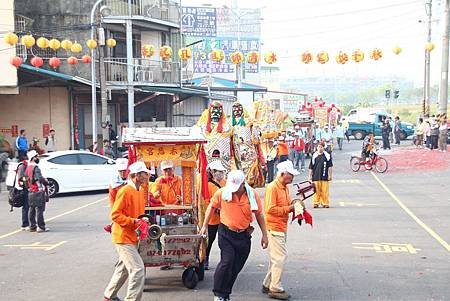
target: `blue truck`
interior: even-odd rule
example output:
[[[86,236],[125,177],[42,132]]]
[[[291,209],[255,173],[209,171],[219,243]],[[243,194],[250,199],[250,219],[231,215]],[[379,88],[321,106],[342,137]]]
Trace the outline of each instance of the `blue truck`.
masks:
[[[392,129],[394,125],[393,122],[393,117],[386,114],[379,113],[370,114],[371,121],[359,122],[349,122],[349,127],[348,132],[357,140],[363,140],[368,133],[371,132],[376,136],[381,136],[381,128],[383,117],[391,117],[392,121],[391,125]],[[415,131],[414,127],[411,123],[405,122],[401,122],[401,129],[402,131],[400,135],[401,140],[406,140],[409,136],[413,136]]]

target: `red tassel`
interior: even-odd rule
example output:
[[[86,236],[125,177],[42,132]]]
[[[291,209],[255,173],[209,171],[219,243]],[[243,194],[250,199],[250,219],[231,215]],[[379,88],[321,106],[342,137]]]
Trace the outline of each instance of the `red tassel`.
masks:
[[[202,194],[203,198],[205,199],[209,199],[210,197],[208,186],[208,178],[206,170],[208,164],[206,155],[203,144],[200,149],[199,158],[199,172],[201,176]]]

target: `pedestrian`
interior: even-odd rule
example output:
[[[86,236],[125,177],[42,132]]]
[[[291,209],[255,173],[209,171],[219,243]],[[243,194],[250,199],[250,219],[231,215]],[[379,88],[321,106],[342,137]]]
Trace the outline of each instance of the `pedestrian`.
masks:
[[[343,124],[339,123],[338,124],[335,130],[335,135],[339,150],[342,150],[343,146],[343,143],[345,135],[345,128],[341,125]]]
[[[289,149],[288,145],[285,141],[285,137],[281,135],[278,139],[277,152],[277,159],[278,163],[285,161],[289,159]]]
[[[289,160],[294,161],[295,159],[295,151],[293,147],[293,142],[295,138],[294,136],[294,132],[287,132],[285,139],[286,144],[288,145],[289,152],[288,156]]]
[[[384,116],[382,120],[381,130],[382,132],[383,149],[385,150],[387,149],[391,149],[390,143],[390,139],[389,137],[392,132],[392,129],[390,124],[389,119]]]
[[[430,131],[431,139],[431,150],[438,149],[439,130],[440,125],[439,124],[437,121],[435,116],[433,115],[431,119]]]
[[[329,183],[332,179],[332,169],[333,165],[331,155],[324,150],[324,143],[319,143],[317,147],[317,151],[312,156],[309,168],[309,181],[311,181],[315,184],[316,192],[314,196],[314,208],[318,208],[320,204],[324,208],[329,208]]]
[[[229,301],[233,286],[250,253],[251,247],[251,235],[254,229],[251,225],[252,221],[252,213],[254,214],[262,233],[261,245],[263,249],[267,248],[268,240],[261,201],[258,193],[245,182],[245,174],[240,170],[232,170],[228,175],[225,187],[218,190],[214,195],[211,202],[206,210],[204,223],[200,231],[201,236],[207,233],[208,224],[214,210],[220,209],[220,224],[218,230],[218,242],[221,253],[221,258],[214,275],[213,291],[215,296],[214,301]]]
[[[314,128],[313,133],[314,138],[317,143],[321,141],[322,137],[322,131],[320,127],[320,124],[318,123],[316,123]]]
[[[217,160],[209,163],[207,168],[208,178],[208,187],[210,199],[205,199],[205,206],[206,208],[210,205],[211,198],[217,190],[225,186],[225,177],[227,169],[222,165],[221,161]],[[209,270],[209,258],[212,246],[216,238],[220,222],[220,210],[216,210],[212,212],[211,218],[208,224],[208,243],[206,251],[206,256],[204,264],[205,270]]]
[[[21,129],[20,131],[20,135],[17,137],[16,142],[16,147],[18,151],[18,160],[21,161],[26,160],[27,158],[27,154],[29,146],[28,143],[26,136],[26,132],[25,129]]]
[[[388,117],[387,120],[388,124],[389,123],[391,130],[391,132],[389,134],[389,140],[390,144],[393,144],[394,142],[394,121],[390,118],[392,117]]]
[[[53,152],[57,150],[56,142],[55,131],[52,127],[52,129],[50,129],[50,135],[46,137],[45,144],[47,148],[47,152]]]
[[[277,148],[274,143],[274,139],[268,139],[267,142],[264,147],[263,152],[265,156],[267,167],[266,179],[266,183],[269,183],[273,181],[274,177],[275,163],[277,155]]]
[[[277,165],[278,172],[277,179],[268,186],[265,192],[264,202],[265,206],[265,218],[268,235],[269,267],[262,286],[262,292],[267,294],[272,298],[282,300],[287,300],[291,297],[285,290],[281,283],[281,279],[284,267],[287,257],[287,226],[290,212],[294,212],[294,206],[291,200],[288,185],[292,183],[295,175],[299,174],[290,161],[286,161]]]
[[[21,230],[26,231],[30,229],[29,214],[28,184],[29,182],[26,173],[27,168],[28,164],[28,160],[23,160],[18,164],[17,171],[15,185],[18,190],[23,190],[23,196],[22,217],[22,221]]]
[[[28,192],[29,210],[30,232],[45,232],[49,231],[49,228],[46,228],[44,217],[44,213],[46,205],[48,198],[47,188],[48,182],[42,175],[41,171],[38,165],[39,163],[39,156],[37,152],[32,150],[27,153],[28,160],[28,164],[26,169],[26,173],[28,180]]]
[[[424,131],[425,125],[423,119],[424,118],[419,118],[418,123],[415,130],[416,134],[416,139],[415,143],[416,147],[420,147],[420,149],[423,145],[424,137]]]
[[[448,127],[446,117],[442,118],[441,118],[440,122],[439,131],[439,150],[443,152],[446,152],[447,150],[447,141]]]
[[[144,187],[147,183],[150,172],[143,161],[138,161],[129,166],[129,179],[126,185],[121,188],[118,192],[111,213],[111,218],[113,223],[112,232],[112,241],[115,246],[119,259],[115,267],[114,273],[107,287],[104,292],[104,297],[103,301],[119,301],[121,300],[116,296],[128,277],[128,286],[126,296],[124,300],[135,301],[141,301],[145,282],[145,266],[137,248],[138,239],[135,231],[139,226],[142,221],[138,217],[145,213],[146,193]]]
[[[397,116],[395,117],[394,128],[395,144],[400,145],[400,139],[402,131],[401,128],[401,122],[399,116]]]
[[[431,150],[431,125],[429,120],[426,120],[424,123],[424,127],[425,145],[427,149]]]
[[[294,162],[295,167],[299,170],[304,171],[305,169],[305,142],[303,137],[302,137],[298,134],[295,135],[295,139],[293,142],[293,147],[295,151]]]
[[[333,146],[333,137],[332,133],[329,129],[328,125],[325,125],[323,130],[321,134],[321,139],[325,144],[326,151],[331,154]]]
[[[344,117],[341,118],[341,123],[344,130],[345,137],[346,137],[349,144],[350,140],[349,125],[349,121]]]

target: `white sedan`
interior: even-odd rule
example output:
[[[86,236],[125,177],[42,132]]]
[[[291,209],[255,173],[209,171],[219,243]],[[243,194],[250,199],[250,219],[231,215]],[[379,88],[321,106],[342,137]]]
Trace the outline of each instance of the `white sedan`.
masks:
[[[46,177],[49,183],[49,195],[53,196],[58,193],[74,192],[98,190],[102,190],[107,189],[111,180],[116,173],[115,161],[101,155],[84,151],[58,151],[41,155],[39,165],[43,176]],[[18,163],[16,162],[11,162],[8,167],[8,172],[6,180],[7,187],[10,188],[14,185],[14,180]]]

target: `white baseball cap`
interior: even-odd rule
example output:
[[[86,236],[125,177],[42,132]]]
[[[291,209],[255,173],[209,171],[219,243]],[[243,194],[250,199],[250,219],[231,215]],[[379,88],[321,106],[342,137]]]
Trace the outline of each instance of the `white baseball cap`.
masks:
[[[169,168],[173,168],[174,166],[173,162],[169,160],[165,161],[163,161],[160,163],[160,167],[163,172],[164,170]]]
[[[129,166],[130,173],[132,174],[136,174],[141,172],[145,172],[149,174],[150,174],[150,170],[148,170],[144,162],[142,161],[137,161]]]
[[[300,174],[293,166],[293,165],[292,161],[288,160],[286,161],[284,161],[278,164],[277,167],[278,173],[282,173],[286,172],[289,173],[294,176]]]
[[[226,185],[225,184],[225,189],[229,190],[231,193],[236,192],[245,180],[245,175],[243,171],[239,170],[233,170],[228,173]]]
[[[35,157],[39,155],[38,154],[35,150],[32,150],[28,152],[27,155],[28,160],[30,160]]]
[[[213,170],[223,171],[227,171],[227,170],[219,160],[215,160],[211,162],[210,162],[207,167],[208,169]]]
[[[118,171],[122,171],[127,170],[128,164],[128,160],[125,158],[118,158],[116,161],[116,167]]]

